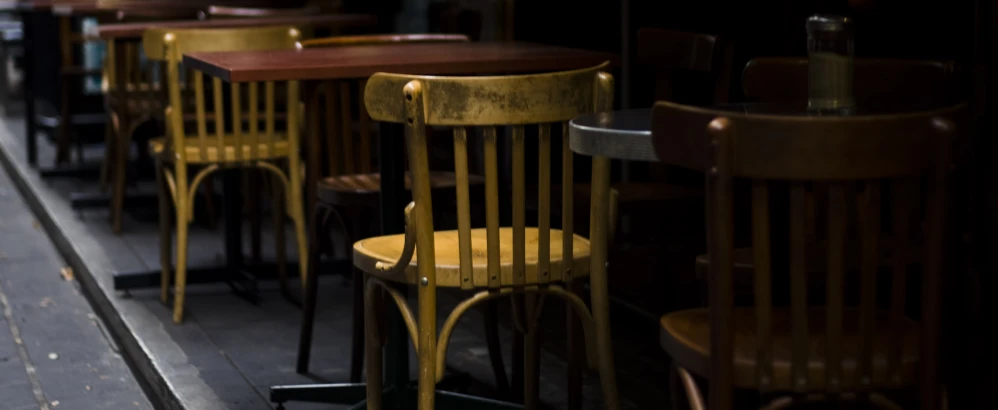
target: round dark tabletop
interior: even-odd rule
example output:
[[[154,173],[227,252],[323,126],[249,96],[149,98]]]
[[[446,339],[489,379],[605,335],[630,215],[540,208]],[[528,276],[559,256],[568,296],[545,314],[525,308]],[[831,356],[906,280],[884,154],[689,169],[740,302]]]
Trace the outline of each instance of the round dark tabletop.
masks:
[[[574,152],[591,156],[602,156],[617,159],[645,161],[658,161],[652,141],[651,124],[651,108],[645,108],[583,115],[572,120],[569,126],[570,147]]]
[[[651,108],[643,108],[602,113],[586,114],[572,120],[569,127],[570,147],[576,153],[592,156],[600,156],[624,160],[649,161],[659,161],[655,152],[651,130]],[[792,103],[753,103],[742,103],[720,104],[709,108],[722,112],[763,115],[806,116],[827,116],[808,111],[806,102]],[[852,115],[882,115],[924,111],[942,108],[937,106],[922,106],[908,102],[859,105]]]

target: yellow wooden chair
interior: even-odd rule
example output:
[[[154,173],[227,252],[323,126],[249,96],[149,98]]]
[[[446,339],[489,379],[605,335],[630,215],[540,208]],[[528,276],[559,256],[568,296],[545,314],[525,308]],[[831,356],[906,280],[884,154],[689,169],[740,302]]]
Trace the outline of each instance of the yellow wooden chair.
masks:
[[[366,273],[365,323],[368,409],[380,409],[382,400],[382,356],[377,292],[386,291],[401,311],[419,358],[418,409],[433,409],[436,395],[449,395],[434,388],[443,375],[447,344],[457,320],[475,304],[502,296],[517,295],[525,300],[514,321],[527,334],[525,392],[526,408],[538,408],[539,371],[535,366],[538,340],[537,320],[544,296],[553,295],[566,300],[581,318],[591,364],[599,370],[608,408],[618,408],[610,340],[606,271],[607,245],[615,205],[609,190],[609,159],[594,159],[594,194],[590,241],[572,232],[573,155],[565,142],[562,152],[562,229],[551,228],[551,127],[554,122],[566,131],[567,121],[581,114],[612,109],[613,82],[604,65],[560,73],[486,77],[436,77],[378,73],[367,81],[364,103],[372,119],[405,124],[413,202],[406,207],[406,234],[368,238],[354,243],[354,265]],[[453,127],[458,231],[434,231],[426,126]],[[472,228],[469,192],[468,138],[480,138],[484,141],[486,228]],[[497,126],[509,127],[512,137],[512,227],[499,227],[499,169],[497,158]],[[526,179],[525,148],[527,130],[538,145],[538,227],[526,227]],[[475,292],[452,311],[437,334],[437,288],[456,288]],[[571,281],[590,276],[593,311],[570,289]],[[404,296],[386,283],[402,283],[418,287],[418,316],[413,314]]]
[[[180,63],[183,54],[198,51],[252,50],[294,48],[302,33],[294,27],[263,27],[258,28],[206,29],[151,29],[146,31],[143,38],[144,51],[149,59],[165,61],[170,106],[165,111],[167,137],[150,140],[150,148],[156,158],[160,197],[161,261],[163,271],[161,298],[167,302],[170,279],[170,226],[168,194],[172,196],[176,211],[177,233],[177,252],[174,297],[174,322],[182,322],[186,274],[188,224],[192,215],[194,191],[211,172],[236,167],[265,169],[275,174],[275,188],[282,186],[287,189],[274,189],[279,273],[285,287],[283,229],[285,200],[296,231],[301,279],[304,283],[307,270],[306,234],[303,215],[301,166],[298,154],[301,113],[298,82],[293,81],[286,83],[287,99],[276,97],[274,81],[263,84],[264,112],[260,112],[260,83],[231,84],[231,131],[225,130],[226,113],[223,107],[223,93],[221,80],[215,77],[212,82],[213,113],[206,113],[206,92],[202,73],[193,71],[194,105],[196,126],[192,132],[185,128],[184,111],[189,108],[181,97]],[[188,166],[199,168],[192,178],[188,178]],[[285,102],[285,113],[278,112],[277,102]],[[213,135],[208,133],[208,120],[214,123]],[[283,131],[276,126],[282,116],[285,124]],[[245,99],[240,95],[244,88],[249,96]]]

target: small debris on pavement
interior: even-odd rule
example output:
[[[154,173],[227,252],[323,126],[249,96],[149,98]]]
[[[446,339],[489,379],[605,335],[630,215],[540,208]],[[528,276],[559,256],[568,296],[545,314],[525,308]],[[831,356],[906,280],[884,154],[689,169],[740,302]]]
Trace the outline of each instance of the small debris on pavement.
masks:
[[[91,391],[92,388],[90,387],[92,386],[86,385],[85,388],[87,391]]]
[[[62,276],[63,280],[70,281],[74,279],[74,273],[72,268],[67,266],[68,267],[63,267],[60,271],[60,275]]]
[[[53,352],[48,354],[48,358],[51,360],[57,360],[59,359],[59,355],[56,353]]]
[[[40,301],[39,305],[44,308],[46,308],[55,303],[54,302],[51,297],[45,297]]]
[[[55,401],[53,401],[49,404],[53,407],[55,407],[59,406],[60,402],[57,400]]]

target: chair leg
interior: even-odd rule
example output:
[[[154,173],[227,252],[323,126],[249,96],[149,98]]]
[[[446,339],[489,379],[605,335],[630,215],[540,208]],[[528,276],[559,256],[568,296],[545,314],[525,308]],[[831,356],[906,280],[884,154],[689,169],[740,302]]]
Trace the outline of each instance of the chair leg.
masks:
[[[581,322],[571,305],[566,304],[566,315],[567,352],[568,360],[567,367],[568,391],[567,406],[568,410],[581,410],[582,403],[583,372],[585,360],[585,342]],[[582,292],[582,287],[580,281],[572,281],[567,284],[567,289],[578,295]]]
[[[188,212],[189,207],[187,193],[186,175],[176,174],[176,212],[177,242],[176,275],[174,287],[174,303],[173,316],[174,322],[178,324],[183,321],[187,266],[188,234],[188,229],[190,222]]]
[[[497,388],[501,396],[505,399],[509,399],[511,392],[503,358],[499,336],[498,311],[498,300],[490,300],[485,303],[485,317],[486,339],[488,351],[492,367]]]
[[[282,293],[286,295],[290,295],[290,286],[288,282],[287,266],[286,261],[285,222],[286,208],[284,198],[284,189],[279,177],[275,175],[271,179],[272,211],[275,236],[275,253],[279,279]],[[302,286],[307,286],[303,281]]]
[[[101,163],[100,178],[100,188],[101,192],[106,192],[110,184],[110,180],[113,173],[113,161],[116,155],[115,144],[117,132],[116,126],[117,120],[116,114],[113,111],[108,114],[108,122],[105,128],[105,147],[103,159]]]
[[[382,406],[383,380],[382,372],[383,360],[382,353],[381,316],[380,311],[382,307],[379,288],[374,285],[366,286],[365,295],[365,332],[367,388],[367,409],[372,410],[380,410]]]
[[[115,170],[112,191],[111,215],[112,221],[112,231],[116,234],[120,234],[124,199],[126,188],[127,162],[131,140],[130,129],[126,115],[120,113],[119,118],[119,131],[115,143],[116,147],[115,151]]]
[[[309,271],[305,285],[305,297],[303,306],[302,321],[300,333],[297,366],[297,373],[302,374],[308,374],[309,367],[317,294],[317,263],[321,249],[321,245],[318,239],[320,231],[325,233],[329,215],[328,208],[318,205],[314,209],[313,217],[311,221],[311,228],[309,250]],[[359,310],[363,318],[364,307],[362,304]],[[357,309],[355,302],[355,311]]]
[[[305,226],[304,210],[301,173],[300,165],[296,157],[292,157],[289,166],[288,180],[290,181],[290,186],[286,188],[285,192],[288,192],[288,204],[290,208],[290,213],[294,223],[298,250],[301,283],[305,283],[307,278],[308,268],[308,249],[307,234]]]
[[[164,169],[161,161],[157,160],[155,166],[157,184],[159,221],[161,278],[161,301],[167,304],[169,296],[169,286],[171,281],[172,259],[172,233],[171,218],[170,214],[172,206],[169,188],[164,173],[169,171]]]

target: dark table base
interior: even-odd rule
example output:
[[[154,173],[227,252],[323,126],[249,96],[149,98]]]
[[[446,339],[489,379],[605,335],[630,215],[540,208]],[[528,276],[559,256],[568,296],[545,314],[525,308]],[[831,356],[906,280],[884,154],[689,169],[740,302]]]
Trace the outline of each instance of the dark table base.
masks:
[[[236,294],[254,304],[259,302],[258,281],[277,279],[278,266],[274,261],[238,267],[223,266],[207,267],[195,267],[187,269],[187,284],[222,283],[228,283]],[[161,271],[156,269],[151,271],[125,272],[117,272],[113,274],[114,290],[125,290],[149,288],[155,288],[161,286]],[[346,272],[352,272],[352,261],[348,259],[323,260],[321,268],[316,271],[320,274],[332,274]],[[298,306],[302,305],[300,297],[284,289],[284,295],[289,301]],[[290,262],[285,265],[289,276],[296,275],[299,270],[298,263]]]

